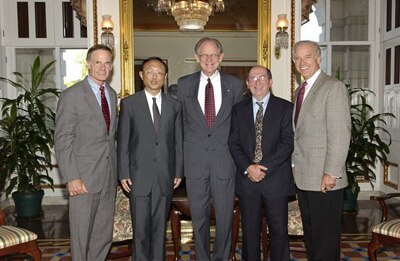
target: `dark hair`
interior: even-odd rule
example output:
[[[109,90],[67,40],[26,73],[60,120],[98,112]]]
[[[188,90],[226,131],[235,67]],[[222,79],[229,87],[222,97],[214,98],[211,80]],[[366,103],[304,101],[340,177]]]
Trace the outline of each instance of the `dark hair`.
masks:
[[[259,65],[254,65],[256,66],[253,66],[249,69],[247,77],[249,76],[250,71],[254,68],[261,68],[265,70],[266,70],[268,79],[272,79],[272,72],[267,67]]]
[[[196,55],[199,55],[199,51],[201,47],[201,45],[205,42],[213,42],[216,46],[219,51],[219,54],[222,54],[223,52],[223,48],[222,44],[218,40],[214,38],[204,37],[199,40],[195,46],[194,50]]]
[[[150,57],[146,59],[142,62],[140,67],[140,71],[143,71],[145,64],[151,61],[158,61],[163,64],[163,65],[165,69],[165,73],[168,73],[168,67],[167,65],[161,58],[157,57],[153,56],[155,57]]]
[[[88,50],[86,58],[86,61],[89,61],[91,58],[92,53],[97,50],[101,50],[108,51],[111,55],[111,60],[113,60],[114,56],[113,58],[113,53],[111,49],[107,46],[102,44],[97,44],[93,46]]]

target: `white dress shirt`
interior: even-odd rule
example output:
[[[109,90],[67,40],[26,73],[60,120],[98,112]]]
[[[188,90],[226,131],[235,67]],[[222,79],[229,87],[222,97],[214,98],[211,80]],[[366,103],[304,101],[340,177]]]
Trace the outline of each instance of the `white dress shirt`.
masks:
[[[213,88],[214,94],[215,110],[216,116],[221,106],[222,101],[221,80],[220,74],[218,70],[210,77],[206,76],[202,71],[199,85],[198,96],[198,100],[204,115],[205,94],[205,89],[208,82],[207,79],[210,78]]]
[[[307,85],[305,87],[305,92],[303,97],[303,101],[304,101],[307,95],[311,89],[319,75],[320,75],[321,71],[321,69],[320,69],[315,73],[314,74],[314,75],[307,80]]]
[[[145,90],[145,94],[146,98],[149,108],[153,123],[154,123],[153,108],[152,110],[153,102],[153,97],[157,98],[156,99],[156,103],[161,116],[161,106],[162,100],[161,95],[161,91],[155,96],[149,93]]]

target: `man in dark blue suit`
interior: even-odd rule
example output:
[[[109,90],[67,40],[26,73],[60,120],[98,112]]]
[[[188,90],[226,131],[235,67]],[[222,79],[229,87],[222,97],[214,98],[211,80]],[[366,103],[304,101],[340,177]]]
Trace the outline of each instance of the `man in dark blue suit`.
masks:
[[[239,198],[240,204],[243,238],[243,247],[242,254],[243,260],[250,261],[260,260],[260,236],[263,206],[264,206],[269,230],[270,247],[271,251],[270,256],[271,260],[280,261],[289,260],[289,247],[287,223],[288,217],[288,197],[295,194],[295,187],[292,174],[290,157],[293,150],[292,114],[293,106],[290,102],[272,95],[270,91],[272,84],[272,75],[269,69],[261,66],[255,66],[250,71],[246,83],[252,95],[235,106],[232,112],[232,125],[229,140],[229,147],[237,167],[235,191]]]

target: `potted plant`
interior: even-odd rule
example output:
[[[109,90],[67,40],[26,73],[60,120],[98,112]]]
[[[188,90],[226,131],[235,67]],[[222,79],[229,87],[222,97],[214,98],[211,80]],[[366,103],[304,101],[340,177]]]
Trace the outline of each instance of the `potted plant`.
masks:
[[[391,136],[389,132],[386,128],[387,124],[386,121],[387,117],[396,117],[391,113],[381,113],[375,114],[373,108],[367,103],[368,95],[375,95],[372,90],[360,88],[352,88],[348,85],[350,100],[356,102],[351,105],[351,140],[346,162],[346,167],[349,184],[348,188],[345,192],[345,196],[344,211],[349,212],[357,210],[357,198],[360,191],[359,181],[364,180],[368,182],[374,187],[373,183],[376,179],[375,169],[378,163],[387,164],[387,156],[390,151],[389,147],[391,143]],[[386,133],[388,139],[382,139],[381,135]]]
[[[18,89],[17,98],[1,98],[2,105],[1,109],[0,132],[0,184],[4,184],[4,189],[7,197],[14,191],[12,195],[16,205],[17,216],[22,217],[31,217],[41,215],[41,203],[44,193],[40,186],[46,184],[53,190],[53,179],[49,176],[49,172],[52,168],[52,163],[51,158],[52,152],[55,121],[55,113],[44,101],[51,96],[58,96],[59,92],[56,88],[44,88],[42,85],[44,79],[55,61],[48,63],[41,69],[39,56],[34,61],[31,70],[31,80],[28,82],[21,73],[17,72],[13,73],[17,80],[14,81],[0,76],[0,80]],[[34,201],[26,203],[23,200],[27,198]]]

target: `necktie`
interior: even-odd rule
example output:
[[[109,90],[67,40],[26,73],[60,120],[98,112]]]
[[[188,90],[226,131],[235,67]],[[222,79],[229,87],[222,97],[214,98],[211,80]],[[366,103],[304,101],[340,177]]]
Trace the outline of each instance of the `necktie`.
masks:
[[[297,124],[297,122],[299,114],[303,100],[305,91],[305,87],[307,86],[307,82],[305,81],[301,86],[298,93],[296,103],[295,117],[294,119],[295,127]]]
[[[156,133],[158,133],[160,124],[161,117],[160,114],[156,101],[156,98],[154,97],[152,98],[153,102],[152,108],[153,114],[153,121]]]
[[[255,128],[256,140],[254,158],[254,163],[259,163],[261,160],[263,156],[262,151],[262,141],[263,121],[263,102],[256,102],[256,103],[259,107],[256,115]]]
[[[215,104],[214,97],[213,86],[210,79],[208,78],[207,80],[208,82],[205,89],[205,102],[204,113],[206,121],[208,128],[211,128],[211,126],[214,121],[216,116],[215,111]]]
[[[108,103],[106,98],[104,88],[106,88],[102,85],[101,87],[100,85],[101,99],[101,106],[104,119],[106,124],[107,130],[109,133],[110,121],[110,115]]]

